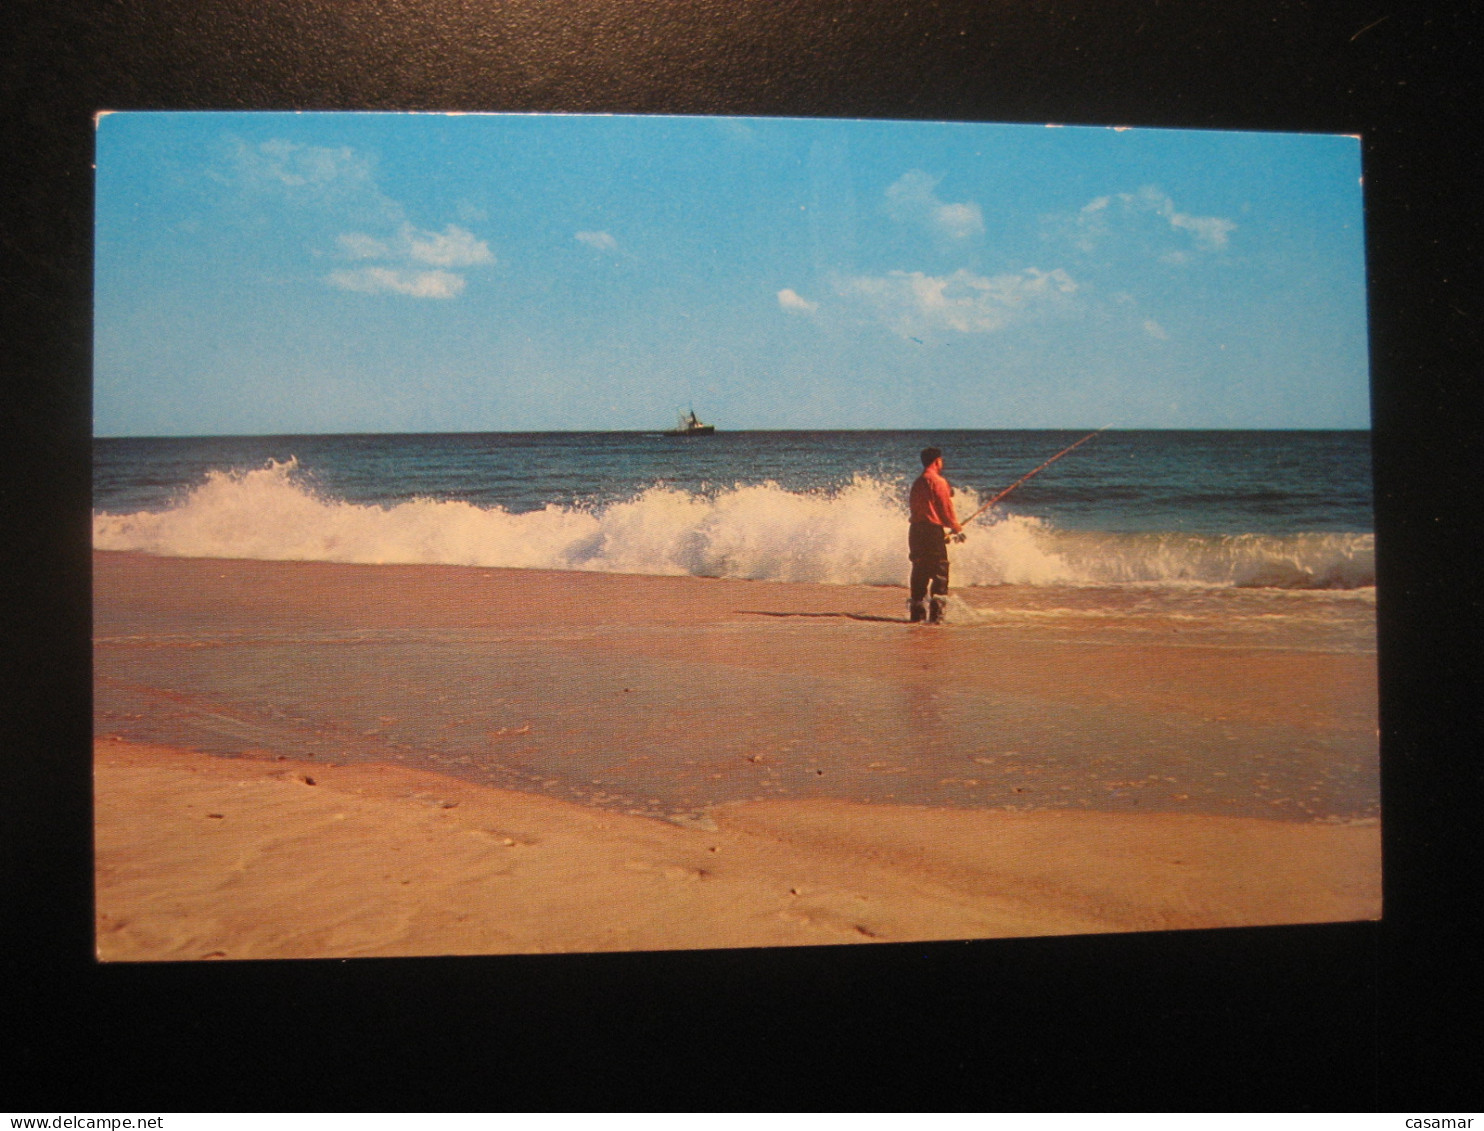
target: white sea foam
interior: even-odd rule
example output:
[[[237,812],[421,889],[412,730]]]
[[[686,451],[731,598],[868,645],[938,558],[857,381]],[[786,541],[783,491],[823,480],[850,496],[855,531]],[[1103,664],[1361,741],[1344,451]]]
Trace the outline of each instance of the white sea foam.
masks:
[[[170,556],[565,569],[847,584],[905,584],[910,570],[905,551],[904,501],[898,487],[864,476],[831,493],[797,493],[768,482],[699,494],[657,485],[627,500],[595,508],[557,506],[521,513],[456,501],[417,499],[385,507],[328,499],[305,481],[294,460],[247,472],[214,472],[176,505],[164,511],[94,515],[94,547]],[[1373,538],[1367,534],[1238,535],[1130,534],[1066,531],[1030,517],[1008,517],[972,526],[968,541],[953,550],[954,585],[1119,585],[1160,584],[1352,589],[1374,585]],[[977,506],[971,495],[959,501],[963,514]]]

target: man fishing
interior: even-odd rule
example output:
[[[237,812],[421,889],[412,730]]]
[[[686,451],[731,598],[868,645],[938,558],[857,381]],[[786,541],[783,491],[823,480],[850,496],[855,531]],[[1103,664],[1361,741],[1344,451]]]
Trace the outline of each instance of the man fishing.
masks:
[[[910,491],[909,557],[912,563],[910,586],[910,622],[915,623],[941,624],[945,612],[949,578],[948,540],[963,541],[964,535],[954,510],[951,486],[942,475],[943,457],[941,450],[935,447],[927,447],[920,454],[923,471],[914,483]]]
[[[957,520],[952,501],[952,489],[942,474],[943,460],[941,450],[933,446],[920,452],[924,470],[912,487],[910,497],[909,557],[913,563],[910,586],[910,620],[915,623],[941,624],[946,606],[949,570],[947,541],[964,541],[963,526],[974,521],[1024,483],[1052,464],[1112,426],[1105,425],[1052,456],[999,492],[961,523]]]

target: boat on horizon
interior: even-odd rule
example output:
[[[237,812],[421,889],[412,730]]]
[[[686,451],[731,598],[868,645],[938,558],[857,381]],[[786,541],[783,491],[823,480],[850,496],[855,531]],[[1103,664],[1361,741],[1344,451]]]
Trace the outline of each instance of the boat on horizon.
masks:
[[[687,414],[681,414],[676,428],[662,433],[667,436],[676,436],[680,437],[715,434],[715,425],[702,423],[693,409]]]

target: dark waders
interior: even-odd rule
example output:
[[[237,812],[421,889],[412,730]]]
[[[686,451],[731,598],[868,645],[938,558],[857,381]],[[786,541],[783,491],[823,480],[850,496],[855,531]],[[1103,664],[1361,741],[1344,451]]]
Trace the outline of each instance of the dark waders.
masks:
[[[927,522],[912,522],[909,526],[909,557],[912,563],[910,586],[910,619],[912,623],[926,622],[930,624],[941,623],[945,611],[949,580],[949,563],[947,547],[947,530],[939,524]]]

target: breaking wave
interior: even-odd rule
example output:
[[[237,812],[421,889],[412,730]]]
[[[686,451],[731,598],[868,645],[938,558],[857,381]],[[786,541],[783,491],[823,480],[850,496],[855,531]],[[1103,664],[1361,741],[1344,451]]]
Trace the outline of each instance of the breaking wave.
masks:
[[[620,502],[590,507],[549,505],[538,511],[515,512],[458,501],[418,499],[387,505],[349,503],[321,495],[290,461],[250,471],[216,471],[169,509],[128,514],[94,513],[94,547],[167,556],[535,568],[807,582],[906,585],[905,508],[901,487],[863,476],[835,492],[792,492],[771,483],[699,493],[658,485]],[[1272,587],[1294,589],[1356,589],[1374,586],[1374,540],[1372,534],[1212,535],[1068,531],[1034,518],[1012,516],[973,525],[967,542],[953,549],[955,585],[1161,585]],[[970,513],[978,502],[960,497],[960,513]]]

